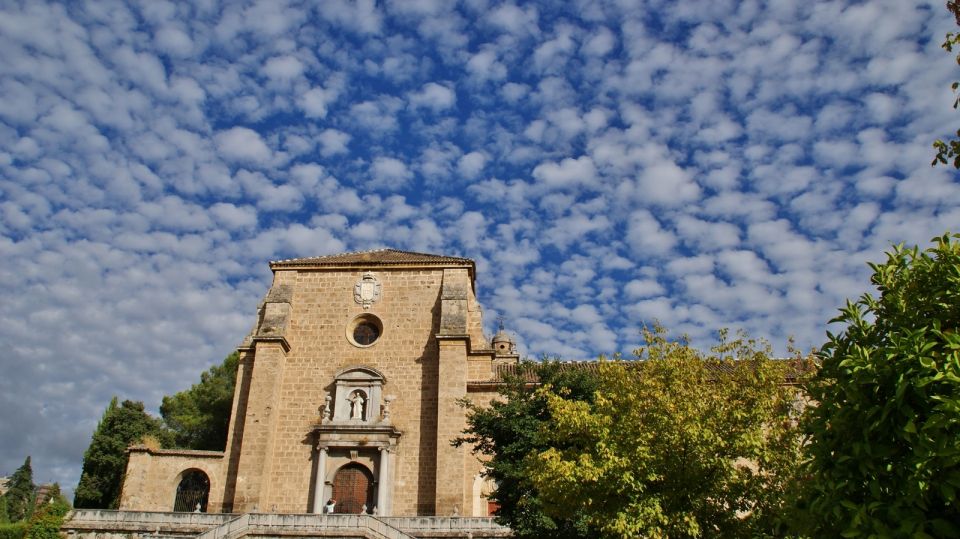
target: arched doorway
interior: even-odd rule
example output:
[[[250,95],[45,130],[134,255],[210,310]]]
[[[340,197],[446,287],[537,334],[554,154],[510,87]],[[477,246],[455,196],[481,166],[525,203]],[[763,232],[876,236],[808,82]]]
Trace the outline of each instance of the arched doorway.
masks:
[[[177,488],[173,510],[177,512],[206,512],[210,487],[209,477],[201,470],[192,469],[184,472]]]
[[[372,512],[374,505],[374,494],[373,475],[365,466],[355,463],[350,463],[339,469],[334,478],[332,492],[332,496],[336,503],[335,512],[344,513],[359,514],[363,512],[363,507],[366,506],[366,512]]]

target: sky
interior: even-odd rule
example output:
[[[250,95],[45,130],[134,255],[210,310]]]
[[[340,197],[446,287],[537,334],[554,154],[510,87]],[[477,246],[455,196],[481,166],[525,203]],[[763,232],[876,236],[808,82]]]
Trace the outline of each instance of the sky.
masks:
[[[468,257],[477,262],[477,291],[490,335],[501,315],[526,356],[583,359],[636,349],[643,325],[658,322],[706,349],[719,328],[742,329],[786,355],[788,338],[804,351],[822,344],[839,306],[870,289],[868,261],[881,261],[892,243],[923,244],[960,223],[960,186],[955,168],[931,167],[933,141],[960,128],[950,84],[960,72],[939,43],[955,26],[942,1],[754,0],[502,2],[495,0],[435,1],[218,2],[0,1],[0,394],[0,475],[10,474],[31,454],[35,480],[75,488],[90,435],[112,396],[142,401],[155,413],[163,396],[187,388],[237,346],[253,324],[257,305],[271,283],[270,260],[386,247]]]

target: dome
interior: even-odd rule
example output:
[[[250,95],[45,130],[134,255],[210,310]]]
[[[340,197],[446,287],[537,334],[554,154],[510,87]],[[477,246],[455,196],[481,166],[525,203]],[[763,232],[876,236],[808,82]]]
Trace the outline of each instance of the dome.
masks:
[[[498,353],[507,354],[512,354],[515,350],[516,344],[513,338],[502,329],[493,337],[492,342],[494,350]]]

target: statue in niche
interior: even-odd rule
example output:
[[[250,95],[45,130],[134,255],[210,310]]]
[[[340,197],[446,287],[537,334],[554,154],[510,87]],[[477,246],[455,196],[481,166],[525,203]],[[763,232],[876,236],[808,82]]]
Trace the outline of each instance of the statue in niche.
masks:
[[[364,417],[364,408],[365,400],[362,392],[356,391],[350,399],[351,405],[351,410],[350,419],[355,420],[362,420]]]

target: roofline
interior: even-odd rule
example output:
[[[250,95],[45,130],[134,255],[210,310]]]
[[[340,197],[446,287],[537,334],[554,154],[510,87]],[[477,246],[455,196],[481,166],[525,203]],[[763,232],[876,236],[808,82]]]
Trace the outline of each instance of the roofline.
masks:
[[[376,268],[391,269],[417,269],[426,267],[449,268],[467,268],[472,282],[475,284],[476,264],[474,260],[467,258],[440,256],[410,251],[403,251],[406,253],[428,257],[437,257],[439,260],[403,261],[379,261],[375,260],[347,262],[333,260],[325,261],[323,257],[309,258],[299,258],[270,261],[269,264],[271,271],[275,272],[279,270],[331,270]],[[343,255],[364,254],[372,251],[356,251],[331,255],[338,257]]]

